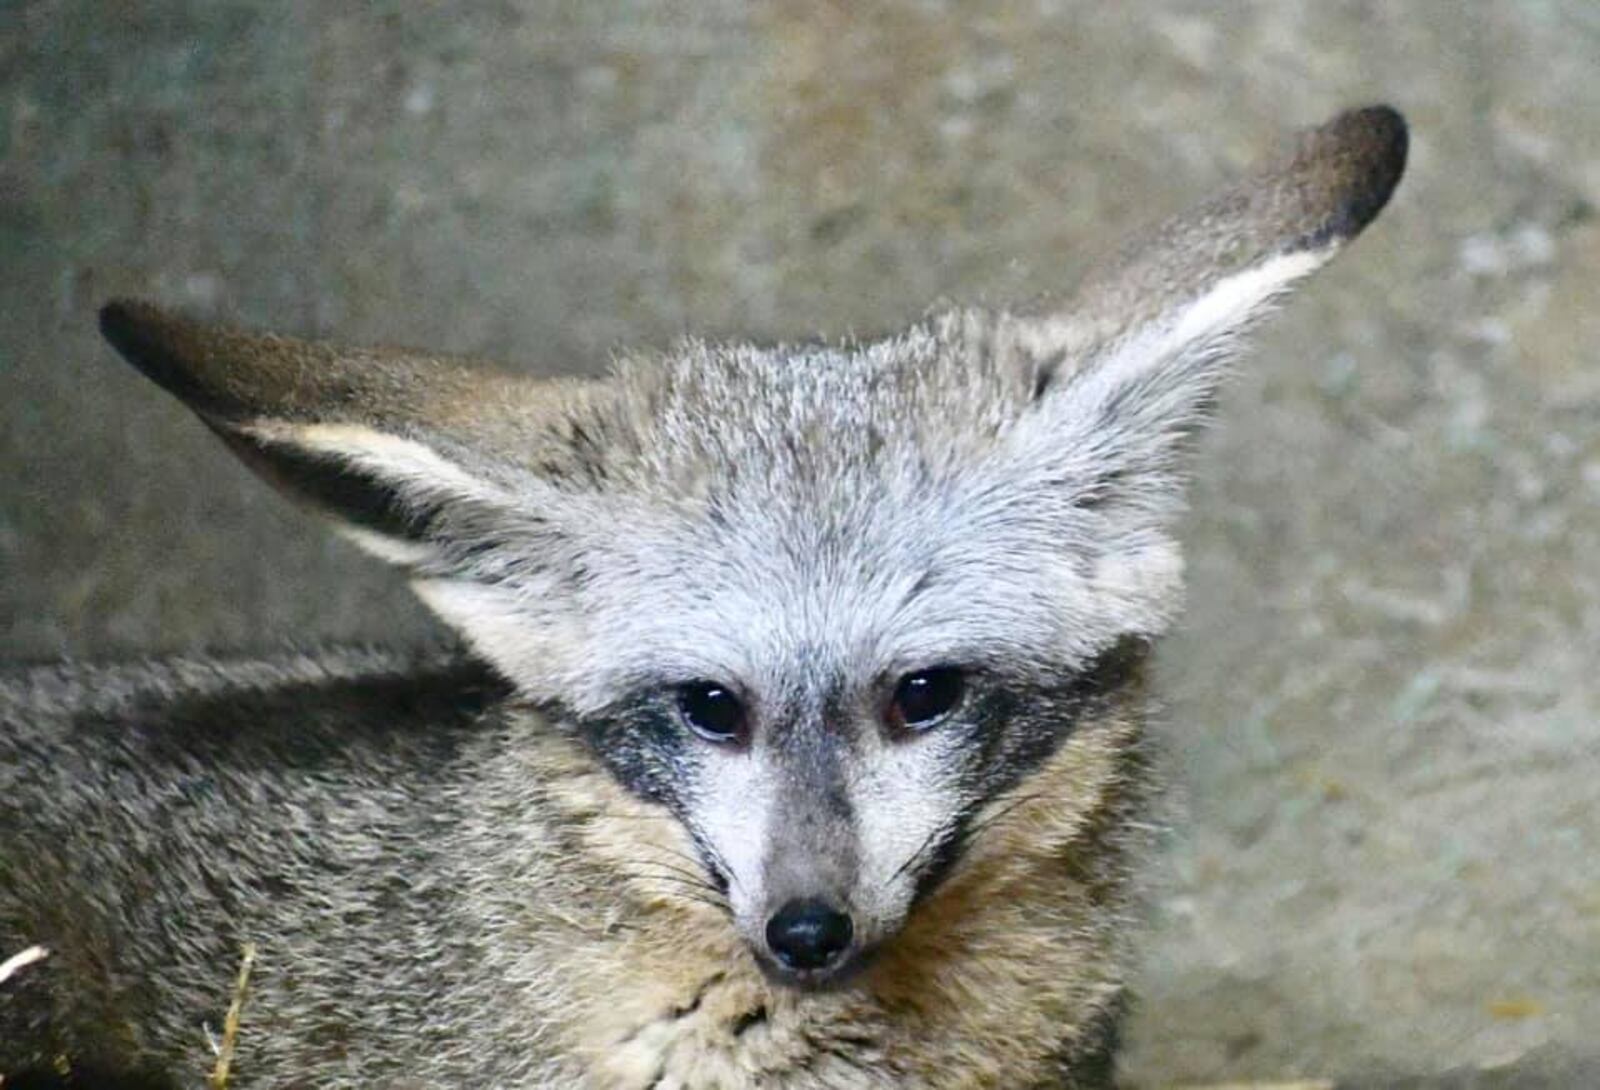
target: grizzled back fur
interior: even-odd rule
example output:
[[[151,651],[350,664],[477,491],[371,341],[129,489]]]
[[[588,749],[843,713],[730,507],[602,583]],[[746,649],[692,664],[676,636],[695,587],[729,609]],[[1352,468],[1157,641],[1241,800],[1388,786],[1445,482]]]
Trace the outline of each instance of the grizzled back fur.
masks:
[[[536,381],[407,351],[350,349],[203,326],[144,303],[112,303],[101,327],[124,357],[188,404],[244,461],[294,496],[332,515],[349,538],[410,572],[417,591],[508,686],[469,717],[438,715],[440,737],[460,738],[434,768],[411,768],[389,734],[339,733],[313,712],[283,746],[345,747],[330,781],[349,786],[348,814],[381,813],[402,835],[368,842],[321,793],[330,779],[282,782],[288,810],[315,804],[365,866],[323,871],[296,855],[244,854],[228,863],[270,885],[285,868],[313,878],[251,912],[158,873],[121,875],[179,913],[303,959],[326,957],[355,974],[343,984],[293,963],[269,969],[251,1008],[280,1035],[256,1052],[262,1085],[298,1076],[323,1086],[403,1070],[427,1084],[649,1086],[1030,1085],[1097,1078],[1120,993],[1130,881],[1145,801],[1142,661],[1180,607],[1182,562],[1173,531],[1188,451],[1242,334],[1295,282],[1325,262],[1380,211],[1404,169],[1405,126],[1381,106],[1341,115],[1249,179],[1128,245],[1063,304],[1018,311],[953,310],[871,343],[770,348],[689,342],[662,356],[626,359],[604,380]],[[212,759],[238,776],[237,820],[262,831],[283,828],[230,755],[199,757],[144,720],[130,744],[34,697],[9,705],[0,742],[38,761],[115,744],[197,776]],[[109,933],[128,933],[130,912],[30,863],[17,893],[0,892],[0,937],[36,938],[68,903]],[[305,914],[323,904],[414,935],[416,976],[389,950],[358,967],[318,946]],[[203,943],[89,965],[63,988],[92,991],[97,973],[161,980],[172,1010],[203,1007],[174,973]],[[145,1058],[183,1055],[181,1020],[157,1004],[116,1048],[80,1028],[63,1032],[80,1051]],[[19,782],[0,795],[9,843],[46,844],[62,811]],[[211,801],[156,823],[180,850],[217,823]],[[434,898],[423,916],[392,875],[409,862]],[[363,976],[389,981],[387,1018],[371,1018]],[[393,789],[374,799],[361,753],[389,769]],[[120,805],[90,791],[71,822]],[[410,808],[431,843],[403,847]],[[282,679],[289,692],[319,700],[313,678]],[[398,1031],[417,1024],[438,1038],[425,1050]],[[64,1000],[58,1027],[87,1024]],[[250,704],[246,681],[218,706]]]

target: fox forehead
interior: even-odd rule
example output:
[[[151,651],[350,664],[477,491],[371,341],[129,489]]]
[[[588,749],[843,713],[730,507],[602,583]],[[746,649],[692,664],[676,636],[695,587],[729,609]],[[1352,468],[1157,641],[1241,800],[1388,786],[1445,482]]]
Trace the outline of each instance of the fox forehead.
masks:
[[[670,674],[765,680],[769,670],[800,657],[892,669],[954,661],[999,659],[1014,663],[1088,653],[1110,629],[1097,609],[1094,566],[1030,540],[1031,527],[990,526],[973,535],[955,520],[938,518],[929,503],[923,509],[870,509],[863,503],[830,515],[825,536],[810,525],[814,510],[778,506],[725,521],[673,511],[638,514],[629,535],[588,546],[589,564],[577,605],[597,639],[609,641],[608,668],[622,675]]]
[[[846,665],[855,676],[951,662],[1062,666],[1086,659],[1121,633],[1157,631],[1175,608],[1180,577],[1176,546],[1164,536],[1121,542],[1054,463],[1041,463],[1024,426],[1033,379],[1018,361],[970,337],[973,319],[955,319],[861,348],[753,349],[690,345],[679,355],[619,376],[620,396],[595,428],[608,442],[595,450],[600,480],[569,527],[586,562],[578,591],[587,628],[608,647],[604,667],[619,677],[710,676],[766,687],[784,684],[798,661]]]
[[[678,494],[750,496],[777,489],[825,504],[842,483],[853,490],[927,484],[927,478],[964,467],[1021,414],[1026,404],[1027,368],[1009,352],[997,349],[996,319],[978,312],[952,312],[897,335],[863,344],[778,346],[718,345],[691,340],[664,357],[622,361],[613,380],[612,433],[604,456],[624,478],[649,491],[675,485]]]

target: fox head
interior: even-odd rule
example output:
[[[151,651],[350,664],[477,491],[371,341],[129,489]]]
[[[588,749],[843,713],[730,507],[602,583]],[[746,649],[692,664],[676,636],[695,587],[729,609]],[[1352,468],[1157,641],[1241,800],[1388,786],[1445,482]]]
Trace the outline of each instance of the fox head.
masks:
[[[1008,312],[953,310],[871,343],[774,348],[689,342],[660,357],[625,359],[607,379],[539,381],[420,353],[349,349],[198,325],[142,303],[112,302],[100,315],[103,333],[132,364],[184,401],[257,472],[336,518],[349,538],[410,572],[419,595],[561,728],[581,740],[624,788],[675,817],[759,962],[782,982],[833,981],[894,935],[981,834],[980,815],[1072,742],[1093,703],[1131,683],[1148,642],[1169,626],[1180,603],[1182,563],[1173,532],[1188,451],[1242,335],[1294,284],[1327,261],[1383,208],[1404,167],[1407,131],[1397,113],[1381,106],[1340,115],[1250,178],[1127,245],[1061,305]]]

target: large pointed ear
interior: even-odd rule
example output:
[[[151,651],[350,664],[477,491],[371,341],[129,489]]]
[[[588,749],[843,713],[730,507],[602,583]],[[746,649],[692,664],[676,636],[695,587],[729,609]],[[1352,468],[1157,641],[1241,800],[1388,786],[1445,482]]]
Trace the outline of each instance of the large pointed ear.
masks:
[[[1140,471],[1169,469],[1181,442],[1204,418],[1222,374],[1245,333],[1295,283],[1330,260],[1379,214],[1401,178],[1408,149],[1404,118],[1387,106],[1350,111],[1298,137],[1285,154],[1193,209],[1136,238],[1111,259],[1094,268],[1066,304],[1007,317],[1012,345],[1032,372],[1041,414],[1050,418],[1056,444],[1084,445],[1098,460],[1097,483],[1085,482],[1087,490],[1104,489],[1108,481],[1132,479],[1145,489],[1152,483]]]
[[[447,553],[482,549],[482,537],[504,521],[526,481],[582,471],[581,461],[561,435],[571,411],[584,400],[586,383],[537,382],[456,360],[391,349],[353,349],[202,324],[146,303],[117,301],[101,309],[101,332],[129,362],[192,409],[255,471],[294,497],[331,515],[347,536],[383,558],[438,575],[451,566]]]

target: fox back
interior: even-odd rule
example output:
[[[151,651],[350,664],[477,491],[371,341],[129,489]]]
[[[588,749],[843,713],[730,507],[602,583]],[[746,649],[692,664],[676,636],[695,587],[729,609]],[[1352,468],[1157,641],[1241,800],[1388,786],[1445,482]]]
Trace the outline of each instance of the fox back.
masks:
[[[222,1023],[243,943],[257,948],[238,1040],[234,1086],[950,1087],[1107,1085],[1151,800],[1143,666],[1181,605],[1182,559],[1173,531],[1190,450],[1244,331],[1377,215],[1402,174],[1407,136],[1398,114],[1381,106],[1338,116],[1243,182],[1128,244],[1061,303],[1011,311],[950,310],[871,343],[769,347],[688,342],[663,355],[624,359],[606,379],[538,381],[411,351],[350,349],[201,325],[141,302],[109,304],[101,328],[123,357],[182,400],[246,462],[374,554],[407,570],[420,597],[464,639],[465,651],[422,656],[349,650],[296,659],[35,670],[0,688],[0,952],[40,943],[51,954],[0,986],[0,1073],[63,1069],[197,1086],[211,1065],[205,1027]]]

